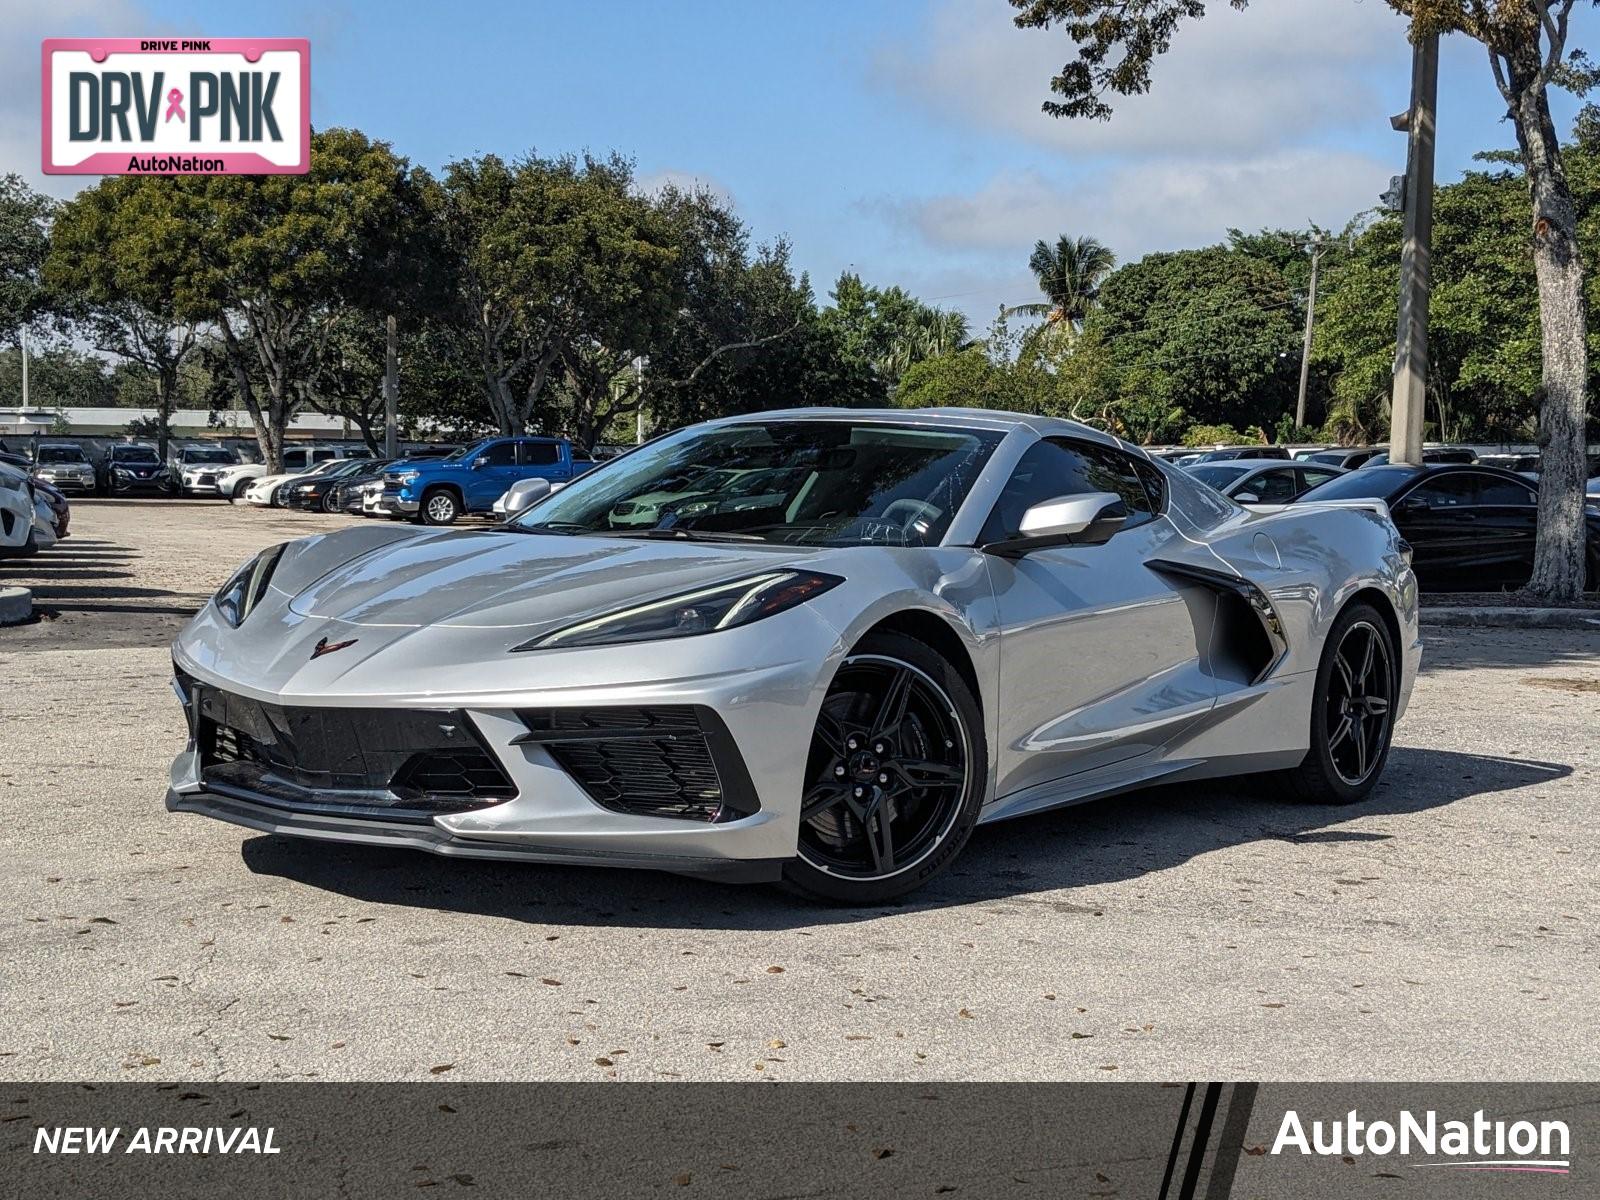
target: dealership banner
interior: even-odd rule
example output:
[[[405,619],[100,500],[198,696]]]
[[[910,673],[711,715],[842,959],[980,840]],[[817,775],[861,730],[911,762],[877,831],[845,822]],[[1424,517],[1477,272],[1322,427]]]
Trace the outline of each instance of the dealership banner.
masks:
[[[1524,1084],[479,1084],[440,1082],[410,1084],[7,1084],[0,1109],[0,1170],[11,1195],[34,1197],[396,1196],[441,1194],[618,1198],[644,1195],[729,1197],[1079,1197],[1175,1200],[1381,1196],[1406,1200],[1593,1196],[1600,1134],[1600,1086]]]
[[[304,173],[309,169],[310,113],[309,42],[305,39],[53,39],[42,42],[42,170],[49,174],[255,174]]]

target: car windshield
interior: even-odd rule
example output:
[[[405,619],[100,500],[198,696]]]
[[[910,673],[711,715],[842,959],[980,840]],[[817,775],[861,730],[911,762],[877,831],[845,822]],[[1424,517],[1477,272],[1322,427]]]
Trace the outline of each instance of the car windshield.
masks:
[[[154,449],[143,447],[115,447],[112,451],[113,461],[140,464],[156,464],[159,460]]]
[[[494,439],[488,439],[461,448],[445,456],[442,461],[447,462],[454,462],[468,460],[474,457]]]
[[[1393,493],[1416,473],[1416,468],[1404,466],[1379,466],[1350,472],[1336,477],[1302,494],[1299,499],[1312,501],[1385,498]]]
[[[1188,473],[1195,479],[1220,490],[1254,468],[1246,465],[1216,465],[1198,465],[1188,469]]]
[[[536,505],[513,522],[514,527],[563,533],[769,541],[783,544],[924,546],[938,544],[1001,436],[997,433],[839,420],[744,424],[680,432],[595,470]]]
[[[190,448],[183,451],[183,459],[186,463],[201,464],[232,464],[237,461],[232,452],[224,449],[204,448],[198,449]]]
[[[38,463],[45,464],[83,463],[87,460],[82,450],[77,447],[47,447],[40,447],[38,455]]]

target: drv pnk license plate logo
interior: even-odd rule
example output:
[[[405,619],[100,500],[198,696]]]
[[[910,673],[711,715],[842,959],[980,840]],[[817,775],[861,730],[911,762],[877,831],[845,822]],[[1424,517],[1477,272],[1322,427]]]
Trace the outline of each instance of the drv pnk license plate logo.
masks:
[[[46,39],[42,48],[42,170],[49,174],[250,174],[305,173],[310,166],[309,43],[306,39]]]

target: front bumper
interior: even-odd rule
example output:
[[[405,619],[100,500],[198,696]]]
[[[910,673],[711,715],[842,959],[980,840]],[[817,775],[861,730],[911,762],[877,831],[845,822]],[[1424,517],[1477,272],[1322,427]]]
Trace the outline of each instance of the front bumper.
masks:
[[[735,880],[770,879],[796,853],[799,808],[810,738],[794,734],[815,724],[838,635],[815,615],[800,609],[783,616],[793,636],[779,642],[758,626],[730,632],[711,662],[701,646],[659,647],[644,679],[637,647],[612,647],[435,668],[423,692],[411,671],[406,695],[363,687],[358,663],[375,629],[319,620],[303,623],[305,643],[360,637],[354,650],[312,661],[297,637],[284,656],[306,664],[270,687],[242,683],[256,671],[217,643],[215,625],[203,613],[174,646],[178,671],[205,686],[287,709],[313,709],[456,710],[513,786],[511,797],[451,811],[353,810],[339,796],[315,795],[308,802],[264,792],[212,767],[195,739],[172,763],[167,806],[282,835],[409,848],[446,855],[643,868]],[[583,714],[659,706],[706,709],[718,719],[704,726],[725,801],[714,820],[654,814],[597,792],[593,760],[586,764],[558,743],[588,741],[588,731],[543,727],[533,713]],[[723,769],[730,748],[750,802],[733,803],[740,781]],[[419,636],[424,640],[475,637],[474,632],[440,628]],[[432,656],[410,638],[400,638],[412,659]],[[697,769],[674,758],[673,772]],[[604,766],[628,765],[620,756]]]
[[[381,516],[398,515],[414,516],[420,509],[420,500],[406,497],[400,491],[382,490],[368,493],[363,497],[362,510],[364,514]]]
[[[417,850],[445,856],[576,866],[649,869],[730,882],[772,882],[780,879],[784,859],[740,859],[581,848],[555,843],[493,841],[457,835],[442,827],[288,810],[204,790],[184,792],[169,788],[166,798],[167,811],[195,813],[266,833],[322,841]]]
[[[86,493],[93,492],[96,488],[96,480],[92,474],[59,474],[51,472],[37,472],[34,477],[62,491],[71,490]]]
[[[215,475],[202,475],[194,477],[185,477],[182,482],[181,489],[185,495],[198,496],[216,496],[225,494]]]

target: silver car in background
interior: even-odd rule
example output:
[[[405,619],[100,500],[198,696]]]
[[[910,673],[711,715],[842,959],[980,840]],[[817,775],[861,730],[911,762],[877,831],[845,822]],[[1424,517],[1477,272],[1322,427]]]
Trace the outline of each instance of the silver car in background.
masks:
[[[175,641],[176,684],[190,736],[172,766],[167,806],[278,834],[489,858],[653,868],[732,880],[777,880],[830,901],[871,904],[924,885],[953,861],[976,825],[1163,782],[1275,771],[1279,791],[1316,803],[1358,802],[1376,785],[1420,663],[1416,588],[1406,546],[1381,512],[1304,504],[1256,515],[1117,439],[1068,421],[979,410],[796,410],[733,418],[681,430],[606,463],[501,525],[460,531],[365,524],[271,548],[240,568]],[[784,484],[752,506],[670,482],[708,469],[780,471]],[[652,524],[618,526],[614,513],[642,496],[658,507]]]

